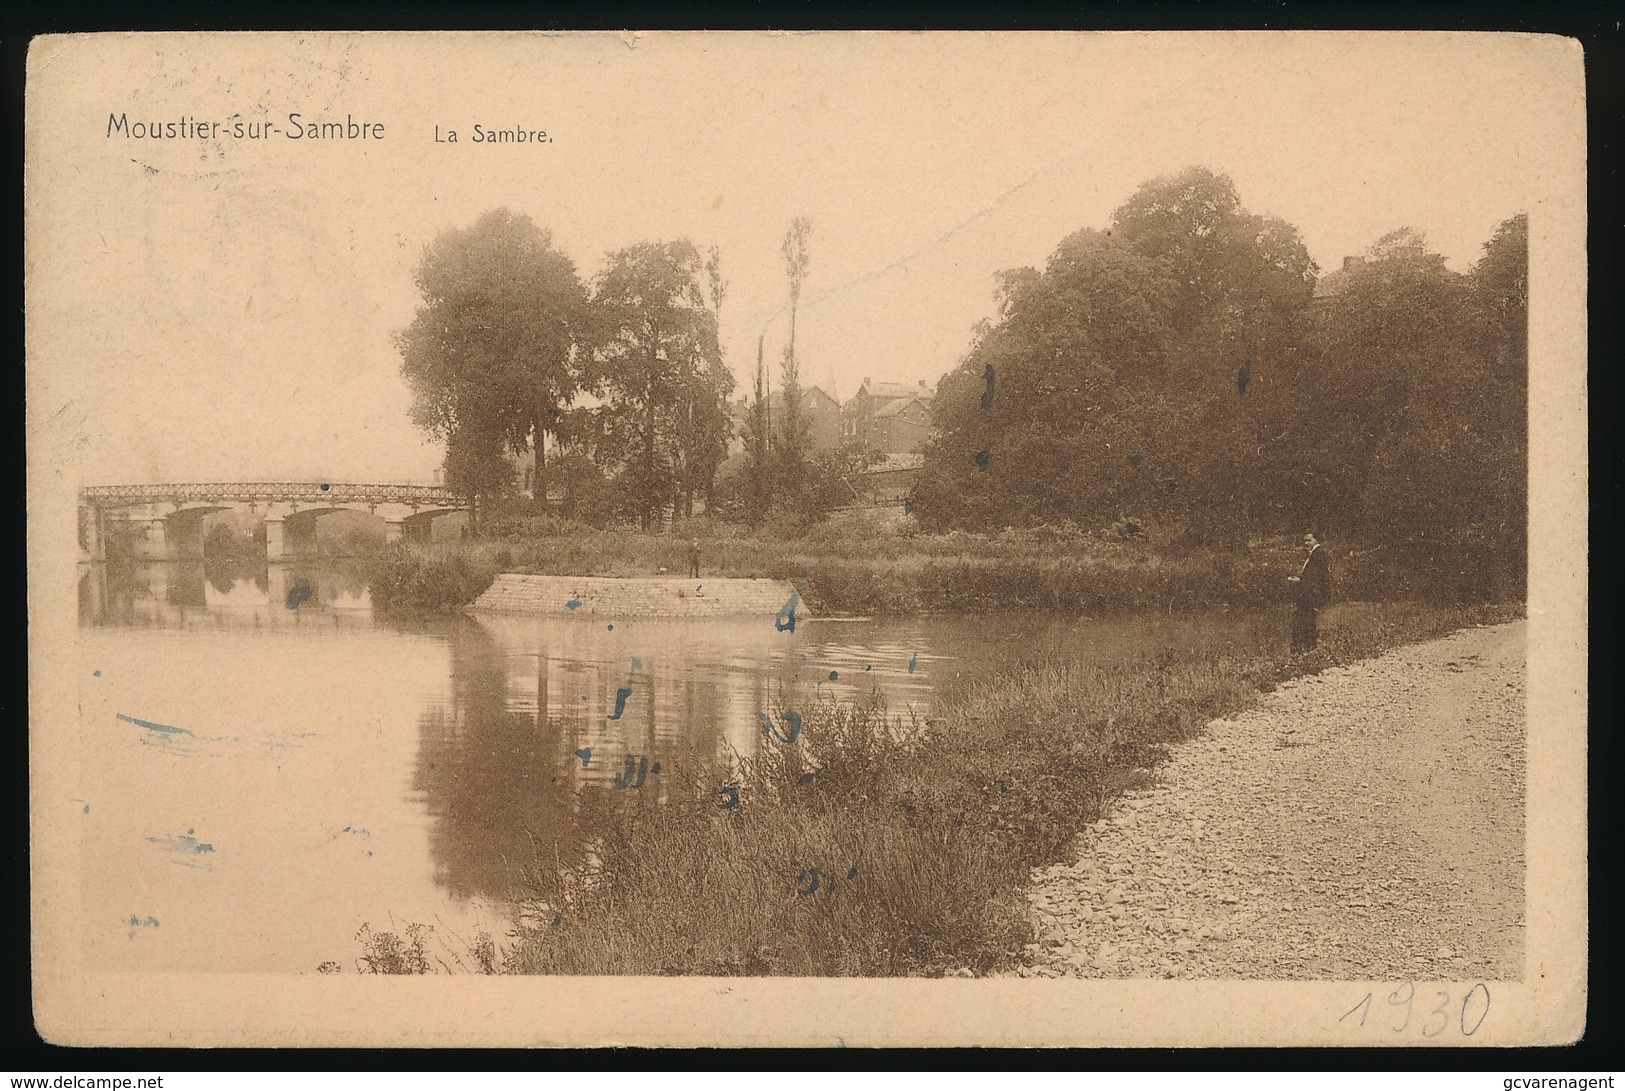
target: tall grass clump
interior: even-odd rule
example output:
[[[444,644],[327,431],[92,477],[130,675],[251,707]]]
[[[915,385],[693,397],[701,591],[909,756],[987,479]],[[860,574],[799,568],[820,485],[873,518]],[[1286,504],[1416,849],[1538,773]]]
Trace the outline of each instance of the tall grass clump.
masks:
[[[530,878],[534,895],[506,964],[512,972],[564,974],[935,975],[956,970],[981,973],[1005,962],[1027,937],[1017,870],[984,831],[911,822],[893,805],[891,786],[921,760],[926,742],[923,733],[889,717],[878,700],[855,706],[824,700],[807,709],[798,721],[781,712],[754,757],[723,762],[701,760],[669,772],[692,791],[664,803],[631,792],[588,797],[596,833],[583,865],[565,869],[543,865]]]

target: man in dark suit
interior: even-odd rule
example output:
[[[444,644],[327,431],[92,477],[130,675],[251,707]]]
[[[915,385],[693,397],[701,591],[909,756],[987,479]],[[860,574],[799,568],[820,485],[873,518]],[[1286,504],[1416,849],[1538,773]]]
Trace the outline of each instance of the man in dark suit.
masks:
[[[1330,575],[1327,554],[1315,532],[1306,532],[1303,539],[1308,555],[1298,575],[1287,578],[1294,587],[1295,608],[1291,636],[1291,650],[1295,655],[1314,649],[1318,640],[1318,612],[1330,599]]]

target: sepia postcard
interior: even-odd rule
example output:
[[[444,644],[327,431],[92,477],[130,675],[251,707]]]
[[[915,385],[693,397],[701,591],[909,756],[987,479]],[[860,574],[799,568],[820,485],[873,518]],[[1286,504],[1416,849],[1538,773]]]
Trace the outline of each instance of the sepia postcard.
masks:
[[[1503,1046],[1576,1041],[1587,1012],[1585,95],[1580,44],[1557,36],[1473,33],[161,33],[41,37],[28,52],[25,209],[33,1017],[47,1042],[107,1046]]]

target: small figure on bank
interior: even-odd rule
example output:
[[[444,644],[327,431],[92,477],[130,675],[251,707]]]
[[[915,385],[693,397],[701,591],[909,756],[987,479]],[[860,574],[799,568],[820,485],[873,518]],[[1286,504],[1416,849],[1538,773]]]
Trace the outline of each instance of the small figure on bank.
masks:
[[[692,539],[689,544],[688,554],[690,578],[700,578],[700,547],[697,539]]]
[[[1296,654],[1312,650],[1318,642],[1318,612],[1329,601],[1331,584],[1328,557],[1316,534],[1311,531],[1304,534],[1303,543],[1308,551],[1308,555],[1298,575],[1288,577],[1289,582],[1294,585],[1295,608],[1291,634],[1291,651]]]

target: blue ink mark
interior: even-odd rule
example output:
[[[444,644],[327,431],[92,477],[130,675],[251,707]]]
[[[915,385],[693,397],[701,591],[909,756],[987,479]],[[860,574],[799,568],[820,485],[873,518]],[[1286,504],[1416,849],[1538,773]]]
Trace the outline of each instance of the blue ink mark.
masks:
[[[642,788],[649,771],[649,763],[647,757],[638,757],[628,754],[625,760],[625,768],[624,773],[620,772],[615,773],[613,778],[614,788],[618,790],[624,790],[630,787],[635,788]]]
[[[568,610],[575,611],[582,605],[582,601],[576,598],[570,598],[565,604]]]
[[[984,449],[975,453],[974,460],[977,465],[979,472],[985,472],[989,466],[990,460],[990,451]]]
[[[795,617],[799,599],[799,592],[792,592],[791,596],[775,617],[775,626],[777,630],[782,632],[787,631],[793,632],[795,628]]]
[[[194,831],[189,830],[187,835],[176,835],[168,837],[147,837],[148,842],[160,845],[173,852],[189,853],[199,855],[216,851],[212,844],[199,841],[191,835]]]
[[[695,586],[695,592],[696,596],[703,597],[703,583]]]
[[[579,699],[584,702],[589,700],[588,694],[582,694]]]
[[[607,719],[612,721],[619,720],[624,712],[626,702],[633,692],[632,687],[628,685],[619,688],[617,692],[614,712],[608,715]]]
[[[588,767],[592,754],[593,748],[589,746],[574,751],[575,756],[579,757],[583,769]]]
[[[93,677],[101,677],[102,671],[98,669],[93,671]]]
[[[330,485],[327,483],[323,483],[319,486],[324,493],[330,490]]]
[[[828,680],[833,682],[839,679],[839,672],[836,670],[831,670],[828,675]]]
[[[772,720],[767,713],[758,713],[758,717],[762,725],[763,731],[779,741],[787,744],[795,742],[799,735],[802,727],[802,715],[796,712],[787,712],[776,716],[780,723],[788,723],[790,727],[788,735],[781,733],[774,725]]]
[[[91,809],[88,803],[83,806],[83,814],[89,814]]]
[[[658,761],[654,761],[650,767],[650,772],[653,774],[659,774],[661,771],[661,763]]]
[[[556,927],[560,925],[562,921],[562,914],[556,913],[549,924],[553,927]]]
[[[846,875],[847,880],[851,880],[856,878],[858,874],[858,869],[855,865],[850,868]]]
[[[614,631],[614,624],[610,622],[607,626],[607,631]]]
[[[868,672],[872,671],[872,665],[866,663],[864,670]]]
[[[814,774],[811,772],[805,772],[798,779],[798,785],[804,786],[811,783],[814,779]]]
[[[169,734],[182,734],[195,737],[195,733],[187,729],[165,725],[129,716],[122,713],[116,713],[116,719],[134,724],[147,729]]]
[[[638,670],[642,667],[641,659],[637,657],[632,657],[631,664],[630,674],[635,675]]]
[[[330,601],[337,601],[340,596],[340,591],[336,586],[331,588],[330,587],[328,596]]]
[[[285,603],[286,609],[293,611],[313,596],[314,592],[308,581],[301,578],[296,580],[292,587],[288,591]]]
[[[737,785],[725,785],[718,789],[717,794],[722,797],[718,803],[720,809],[729,809],[739,806],[739,789]]]
[[[911,656],[907,669],[909,674],[913,674],[915,672],[918,658],[918,653],[916,650]]]
[[[370,829],[366,828],[355,828],[348,825],[340,832],[345,833],[359,835],[370,839]]]
[[[818,868],[804,869],[798,874],[795,884],[795,891],[798,896],[804,896],[811,895],[819,889],[821,876]]]
[[[910,516],[914,509],[914,507],[911,502],[904,500],[903,511],[905,517]]]

